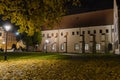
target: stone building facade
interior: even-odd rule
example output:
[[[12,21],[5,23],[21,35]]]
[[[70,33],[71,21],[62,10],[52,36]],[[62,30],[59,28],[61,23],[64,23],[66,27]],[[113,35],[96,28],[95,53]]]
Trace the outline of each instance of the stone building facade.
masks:
[[[42,34],[42,40],[39,49],[44,52],[56,52],[75,53],[100,53],[113,52],[117,52],[119,55],[119,40],[120,40],[118,35],[118,14],[116,0],[114,0],[114,4],[113,9],[109,9],[97,11],[83,13],[70,15],[64,16],[59,23],[59,24],[54,26],[52,30],[45,27],[41,28],[43,29]],[[7,37],[8,37],[7,43],[8,49],[11,49],[12,45],[12,44],[16,44],[16,38],[14,34],[10,32],[9,32]],[[5,49],[5,40],[6,38],[4,29],[1,26],[0,29],[0,48]]]
[[[44,52],[59,52],[76,53],[99,53],[114,52],[114,32],[113,15],[113,9],[109,9],[105,10],[91,12],[78,14],[77,14],[65,16],[62,19],[59,25],[55,26],[53,30],[45,29],[42,32],[42,41],[40,45],[40,50]]]
[[[114,40],[113,36],[114,38],[113,29],[113,25],[108,25],[104,26],[93,26],[89,27],[75,28],[64,29],[54,30],[47,30],[42,32],[42,35],[43,39],[42,37],[41,50],[44,52],[58,52],[75,53],[83,53],[83,51],[86,53],[91,53],[95,52],[100,53],[104,53],[108,51],[113,51],[113,42]],[[108,49],[109,45],[110,44],[112,45],[111,47],[112,49],[110,50]],[[47,43],[46,44],[46,39],[49,42]],[[84,51],[83,49],[84,47]]]

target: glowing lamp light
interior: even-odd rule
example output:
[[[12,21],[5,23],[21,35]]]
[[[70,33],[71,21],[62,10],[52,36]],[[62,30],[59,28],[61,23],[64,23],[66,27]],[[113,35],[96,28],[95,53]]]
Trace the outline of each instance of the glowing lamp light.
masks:
[[[3,41],[2,44],[5,44],[5,41]]]
[[[49,41],[49,40],[45,40],[45,41],[48,45]]]
[[[17,35],[19,35],[19,32],[14,33]]]
[[[6,31],[10,31],[11,29],[11,25],[7,24],[3,26]]]

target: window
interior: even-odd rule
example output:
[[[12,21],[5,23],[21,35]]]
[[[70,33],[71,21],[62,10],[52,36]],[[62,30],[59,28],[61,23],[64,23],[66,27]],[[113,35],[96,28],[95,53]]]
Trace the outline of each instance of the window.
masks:
[[[100,44],[96,44],[96,50],[100,50]]]
[[[90,31],[88,31],[88,34],[90,34]]]
[[[106,33],[109,33],[109,31],[110,30],[106,29]]]
[[[100,33],[102,33],[102,30],[100,30]]]
[[[52,44],[52,47],[51,47],[53,51],[56,51],[56,43]]]
[[[61,31],[61,36],[63,36],[63,33]]]
[[[82,31],[82,34],[85,34],[85,31]]]
[[[79,50],[79,46],[80,47],[78,43],[77,42],[74,46],[75,51],[76,50]]]
[[[72,32],[72,36],[73,35],[76,33]]]
[[[89,50],[89,45],[87,44],[85,44],[85,50]]]
[[[64,51],[65,51],[65,43],[62,43],[61,46],[61,50]]]
[[[96,34],[96,30],[94,30],[94,34]]]
[[[79,34],[78,30],[77,32],[76,32],[78,36]]]

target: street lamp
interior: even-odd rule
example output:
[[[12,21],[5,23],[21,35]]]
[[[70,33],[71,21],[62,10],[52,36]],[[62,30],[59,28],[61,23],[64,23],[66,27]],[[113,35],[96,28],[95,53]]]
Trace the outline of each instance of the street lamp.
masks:
[[[19,34],[19,32],[14,33],[18,36]]]
[[[18,41],[21,40],[21,36],[19,32],[15,32],[15,35],[18,37],[16,37]]]
[[[5,44],[5,41],[3,41],[2,44]]]
[[[49,40],[45,40],[46,46],[46,54],[47,52],[47,45],[49,42]]]
[[[7,60],[7,43],[8,31],[12,30],[11,29],[11,25],[7,24],[3,26],[5,30],[6,34],[5,46],[4,59],[5,60]]]

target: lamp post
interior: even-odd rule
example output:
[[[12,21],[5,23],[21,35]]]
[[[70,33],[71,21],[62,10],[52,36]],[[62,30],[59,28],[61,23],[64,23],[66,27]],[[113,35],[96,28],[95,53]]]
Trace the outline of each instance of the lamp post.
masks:
[[[49,40],[45,40],[46,46],[46,54],[47,52],[47,45],[49,42]]]
[[[7,44],[8,32],[9,31],[11,30],[11,25],[6,24],[6,25],[3,26],[5,30],[6,37],[5,42],[5,49],[4,56],[4,60],[7,60]]]

